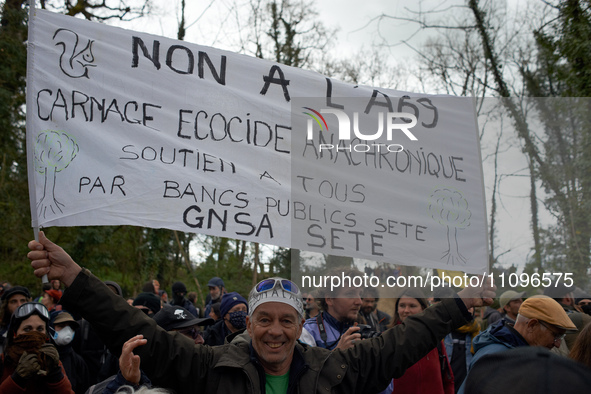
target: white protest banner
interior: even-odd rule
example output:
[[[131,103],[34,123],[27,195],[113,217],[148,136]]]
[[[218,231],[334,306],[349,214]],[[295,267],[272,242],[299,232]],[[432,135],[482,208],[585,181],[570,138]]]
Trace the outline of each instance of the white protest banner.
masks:
[[[486,221],[477,130],[472,101],[450,97],[428,96],[347,84],[319,74],[221,50],[99,24],[35,9],[30,20],[27,87],[27,135],[32,226],[134,225],[215,235],[319,252],[429,267],[461,269],[468,272],[483,272],[487,263]],[[383,125],[383,132],[375,133],[376,125]],[[351,130],[346,130],[344,120],[349,119]]]

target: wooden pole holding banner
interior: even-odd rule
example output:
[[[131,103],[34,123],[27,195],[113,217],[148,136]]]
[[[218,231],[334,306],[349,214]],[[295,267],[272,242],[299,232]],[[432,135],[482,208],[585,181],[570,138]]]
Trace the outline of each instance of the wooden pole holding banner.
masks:
[[[39,228],[40,227],[37,226],[33,227],[34,233],[34,237],[35,241],[39,242]],[[47,274],[44,274],[42,278],[42,284],[49,283]]]
[[[29,31],[33,20],[36,6],[35,0],[28,0],[29,8]],[[38,222],[37,218],[33,218],[33,224],[34,237],[35,241],[39,242],[39,229]],[[42,283],[49,283],[48,278],[46,274],[42,278]],[[28,167],[34,165],[33,163],[28,163]],[[31,108],[27,108],[27,115]],[[30,194],[30,198],[33,198],[34,194]],[[31,210],[31,214],[33,215],[35,211]],[[28,156],[29,160],[30,160],[30,154]],[[31,132],[28,129],[27,132]],[[29,174],[30,177],[30,171]]]

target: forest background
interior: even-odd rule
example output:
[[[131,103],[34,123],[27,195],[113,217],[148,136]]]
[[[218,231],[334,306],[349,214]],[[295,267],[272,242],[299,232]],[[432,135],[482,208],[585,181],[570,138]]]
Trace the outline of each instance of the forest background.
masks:
[[[361,48],[344,51],[335,27],[327,25],[312,0],[209,0],[196,9],[182,0],[166,3],[155,0],[39,0],[36,6],[77,17],[137,30],[155,23],[163,32],[183,41],[195,31],[208,30],[210,45],[314,71],[349,82],[424,93],[475,97],[495,105],[479,105],[480,131],[488,210],[490,263],[494,271],[535,273],[552,272],[572,272],[576,284],[588,290],[590,273],[591,211],[591,117],[589,94],[591,90],[591,0],[532,0],[519,2],[519,8],[511,1],[423,1],[404,7],[371,0],[354,30],[374,37]],[[255,281],[271,275],[291,276],[291,268],[307,255],[292,250],[231,239],[129,226],[46,228],[46,234],[70,253],[72,257],[101,278],[117,281],[129,297],[138,293],[145,282],[156,278],[168,292],[174,281],[181,280],[204,299],[208,279],[216,275],[225,279],[226,287],[246,295]],[[26,259],[27,243],[32,237],[26,168],[25,131],[26,50],[28,2],[23,0],[0,1],[0,219],[0,279],[41,292],[41,283],[33,275]],[[316,268],[353,263],[350,259],[321,256]],[[516,199],[521,216],[506,214]],[[405,266],[404,273],[425,273],[413,267]],[[404,34],[391,32],[392,26],[403,27]],[[521,234],[513,234],[510,229],[518,228]]]

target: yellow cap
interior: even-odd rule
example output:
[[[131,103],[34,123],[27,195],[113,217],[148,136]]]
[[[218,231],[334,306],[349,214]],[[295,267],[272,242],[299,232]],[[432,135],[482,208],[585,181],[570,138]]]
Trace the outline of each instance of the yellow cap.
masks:
[[[573,323],[560,304],[553,299],[542,295],[537,295],[529,298],[524,301],[521,306],[518,313],[523,316],[530,319],[537,319],[568,331],[577,331],[577,327]]]

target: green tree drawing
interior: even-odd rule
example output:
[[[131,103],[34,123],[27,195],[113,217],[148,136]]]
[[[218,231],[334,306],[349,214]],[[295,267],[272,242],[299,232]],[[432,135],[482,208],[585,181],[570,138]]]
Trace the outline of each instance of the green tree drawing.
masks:
[[[38,217],[46,218],[49,215],[55,215],[63,212],[61,208],[65,206],[56,199],[55,192],[55,184],[57,173],[65,169],[75,158],[79,150],[78,146],[73,138],[63,131],[46,130],[39,133],[35,145],[35,170],[41,174],[45,175],[44,182],[43,195],[37,206]]]

